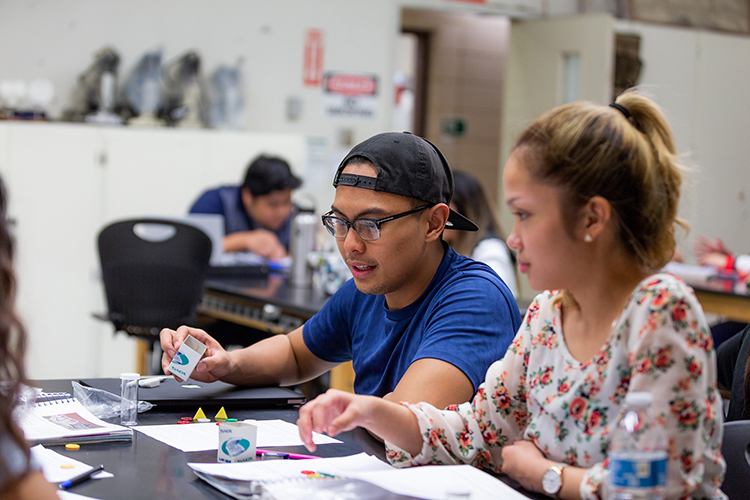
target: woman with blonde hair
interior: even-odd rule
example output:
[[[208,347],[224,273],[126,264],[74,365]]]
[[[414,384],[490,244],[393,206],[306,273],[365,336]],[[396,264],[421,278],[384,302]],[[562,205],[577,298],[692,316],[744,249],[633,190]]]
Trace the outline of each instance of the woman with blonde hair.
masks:
[[[716,360],[706,319],[692,290],[676,277],[658,272],[674,253],[681,175],[670,127],[655,103],[631,90],[609,107],[581,101],[554,108],[529,125],[517,142],[503,172],[505,198],[515,220],[507,245],[516,251],[520,271],[526,274],[533,289],[546,290],[535,298],[506,356],[492,365],[472,402],[440,410],[427,404],[402,404],[332,390],[302,407],[298,423],[303,441],[312,450],[312,430],[333,435],[360,425],[386,440],[388,459],[398,465],[469,463],[494,472],[504,472],[529,490],[564,499],[602,499],[610,473],[608,455],[612,435],[623,400],[631,392],[650,392],[654,410],[665,427],[669,444],[665,499],[726,498],[720,490],[726,465],[720,452],[722,436],[722,400],[716,387]]]
[[[13,411],[18,401],[20,384],[25,382],[25,372],[23,360],[26,342],[25,331],[16,314],[14,304],[16,285],[12,263],[13,253],[13,242],[7,226],[6,214],[7,198],[2,179],[0,179],[0,499],[27,500],[58,499],[53,487],[44,478],[37,463],[32,458],[27,444],[20,429],[13,418]]]
[[[459,171],[454,171],[454,193],[451,202],[451,208],[459,213],[464,214],[478,226],[478,231],[473,232],[461,231],[444,231],[443,237],[455,251],[463,255],[484,263],[491,267],[506,284],[514,296],[518,297],[515,266],[515,259],[507,247],[496,212],[491,206],[484,190],[478,180],[470,174]]]

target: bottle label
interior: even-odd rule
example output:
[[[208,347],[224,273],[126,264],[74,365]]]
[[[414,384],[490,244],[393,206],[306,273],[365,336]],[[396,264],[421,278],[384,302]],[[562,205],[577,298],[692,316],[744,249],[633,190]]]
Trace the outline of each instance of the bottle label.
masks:
[[[665,486],[667,481],[667,461],[666,454],[661,453],[648,456],[632,457],[614,454],[610,456],[610,482],[613,486],[629,488],[649,488]]]

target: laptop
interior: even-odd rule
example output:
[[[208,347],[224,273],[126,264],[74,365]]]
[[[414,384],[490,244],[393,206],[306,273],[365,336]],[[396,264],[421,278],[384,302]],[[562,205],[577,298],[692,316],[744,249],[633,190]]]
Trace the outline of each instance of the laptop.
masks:
[[[224,252],[223,241],[225,234],[225,227],[224,216],[217,214],[189,214],[181,217],[169,217],[169,219],[191,225],[200,229],[209,236],[212,244],[212,249],[207,276],[209,278],[255,278],[267,276],[270,268],[268,260],[248,252],[234,252],[228,253]]]
[[[225,235],[224,220],[224,216],[217,214],[190,214],[180,217],[166,217],[167,219],[187,224],[195,227],[203,231],[209,238],[212,244],[212,250],[209,265],[214,266],[219,265],[224,254],[223,241]]]
[[[150,402],[160,407],[170,408],[187,407],[195,409],[199,406],[212,406],[230,408],[257,409],[273,409],[297,407],[305,403],[306,399],[304,395],[288,388],[274,387],[242,387],[220,382],[206,383],[190,380],[181,383],[176,381],[173,377],[169,377],[157,386],[152,388],[138,387],[138,399]],[[119,395],[121,382],[119,378],[80,379],[81,384],[110,392]]]

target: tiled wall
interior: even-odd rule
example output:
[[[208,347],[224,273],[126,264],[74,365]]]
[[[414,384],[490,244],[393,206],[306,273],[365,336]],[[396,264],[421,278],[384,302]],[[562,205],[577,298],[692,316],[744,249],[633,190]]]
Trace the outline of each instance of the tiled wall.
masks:
[[[508,18],[497,16],[484,16],[412,9],[404,9],[402,16],[402,27],[430,33],[430,59],[428,69],[428,95],[426,125],[426,136],[441,149],[454,169],[470,172],[480,179],[492,200],[498,200],[500,166],[500,130],[504,72],[509,24]],[[448,117],[460,117],[466,124],[466,132],[460,137],[444,136],[441,132],[441,121]]]

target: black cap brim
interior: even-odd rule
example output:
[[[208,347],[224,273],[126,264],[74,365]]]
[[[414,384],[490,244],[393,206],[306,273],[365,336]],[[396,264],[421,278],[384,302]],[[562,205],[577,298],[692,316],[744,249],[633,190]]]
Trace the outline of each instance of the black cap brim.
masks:
[[[471,221],[467,218],[451,209],[449,215],[448,220],[446,224],[445,229],[449,229],[469,231],[477,231],[478,227]]]

